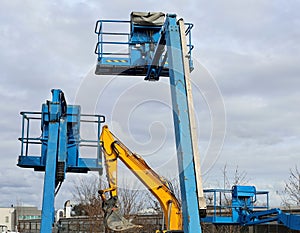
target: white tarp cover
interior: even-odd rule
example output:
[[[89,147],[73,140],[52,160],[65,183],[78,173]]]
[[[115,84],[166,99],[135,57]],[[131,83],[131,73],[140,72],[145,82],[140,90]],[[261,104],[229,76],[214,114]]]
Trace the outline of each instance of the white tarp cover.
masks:
[[[164,22],[165,14],[161,12],[132,12],[131,15],[131,22],[138,25],[149,25],[160,26],[164,24]]]

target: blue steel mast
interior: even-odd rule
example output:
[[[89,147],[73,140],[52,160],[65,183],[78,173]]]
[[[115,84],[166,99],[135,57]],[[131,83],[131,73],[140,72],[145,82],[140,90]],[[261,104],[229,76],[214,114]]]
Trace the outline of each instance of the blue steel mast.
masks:
[[[170,80],[172,100],[173,115],[176,139],[177,154],[180,178],[183,213],[184,232],[201,232],[200,221],[200,211],[205,211],[205,201],[202,209],[199,209],[198,200],[199,193],[202,193],[202,198],[203,196],[202,184],[198,177],[202,175],[196,173],[196,166],[200,166],[200,164],[195,164],[194,156],[200,156],[195,153],[195,149],[193,146],[193,139],[196,140],[195,136],[192,135],[192,127],[190,119],[191,115],[190,105],[188,97],[191,93],[188,93],[187,84],[190,80],[187,80],[185,75],[188,68],[184,64],[185,55],[183,52],[186,45],[181,43],[182,42],[180,32],[182,30],[176,20],[176,15],[168,15],[166,22],[166,44],[168,47],[168,59],[170,66]],[[197,190],[199,186],[201,189]]]
[[[46,162],[44,180],[44,185],[42,209],[41,229],[41,233],[48,232],[52,232],[52,226],[54,222],[54,207],[55,189],[58,184],[58,180],[56,179],[57,159],[58,152],[60,152],[60,156],[62,156],[63,143],[58,144],[59,138],[66,134],[66,120],[64,119],[66,116],[66,104],[65,99],[63,93],[59,90],[52,90],[53,97],[52,102],[48,104],[49,112],[49,123],[48,128],[49,132],[48,141],[48,148],[46,154]]]

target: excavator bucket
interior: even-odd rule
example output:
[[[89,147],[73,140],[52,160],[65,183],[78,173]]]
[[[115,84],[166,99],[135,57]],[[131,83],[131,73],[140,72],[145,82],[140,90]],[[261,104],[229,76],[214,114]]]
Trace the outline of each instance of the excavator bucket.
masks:
[[[140,228],[143,226],[133,224],[122,216],[119,212],[119,209],[117,203],[117,197],[113,197],[103,202],[103,209],[105,214],[104,216],[104,220],[105,226],[111,230],[116,231],[124,231],[130,229],[136,228]]]
[[[110,230],[117,231],[122,231],[134,228],[140,228],[143,226],[137,225],[136,225],[132,223],[119,214],[118,211],[112,211],[112,213],[107,217],[106,221],[106,225]]]

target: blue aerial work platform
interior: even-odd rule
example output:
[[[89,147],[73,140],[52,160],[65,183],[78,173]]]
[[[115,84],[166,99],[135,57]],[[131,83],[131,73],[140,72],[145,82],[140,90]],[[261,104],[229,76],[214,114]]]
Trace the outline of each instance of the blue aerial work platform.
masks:
[[[152,81],[158,81],[161,76],[169,76],[172,99],[173,116],[175,132],[181,195],[182,199],[183,225],[185,233],[201,233],[200,216],[205,216],[206,210],[206,204],[203,193],[199,154],[198,149],[191,88],[190,72],[193,70],[192,53],[193,46],[191,43],[191,30],[194,24],[188,23],[184,23],[183,19],[177,20],[176,14],[166,14],[159,12],[132,12],[130,21],[108,20],[100,20],[96,22],[95,32],[98,36],[98,42],[95,51],[98,56],[98,61],[95,73],[98,75],[120,75],[143,76],[145,80]],[[129,32],[111,30],[111,28],[128,28]]]
[[[36,171],[45,171],[42,210],[41,233],[48,233],[52,232],[52,228],[54,221],[54,216],[55,212],[54,205],[55,196],[65,178],[66,172],[84,173],[91,171],[98,171],[102,175],[102,161],[100,143],[99,139],[101,126],[105,119],[103,115],[93,115],[81,114],[80,106],[76,105],[67,105],[63,92],[58,89],[52,89],[52,100],[42,104],[42,112],[21,112],[22,118],[22,135],[19,139],[21,142],[21,153],[18,160],[18,166],[25,168],[32,168]],[[80,138],[80,126],[83,122],[87,124],[96,124],[97,132],[96,140]],[[93,158],[81,157],[80,150],[81,146],[95,147],[97,156]],[[40,121],[41,135],[37,137],[31,137],[31,131],[36,132],[31,129],[35,121]],[[30,154],[30,148],[37,144],[40,148],[39,156]]]
[[[286,213],[277,208],[269,209],[269,191],[257,191],[254,186],[245,186],[235,185],[231,190],[221,189],[208,189],[203,191],[206,195],[210,195],[212,203],[207,206],[208,210],[208,215],[200,220],[203,222],[212,223],[218,225],[238,225],[247,226],[265,223],[276,222],[294,230],[300,230],[300,215],[297,215]],[[261,201],[257,201],[259,197]]]
[[[172,48],[166,49],[165,47],[167,42],[166,39],[167,27],[165,14],[160,12],[151,13],[145,12],[131,12],[131,21],[117,20],[100,20],[96,22],[95,32],[98,36],[98,42],[96,46],[95,52],[98,56],[98,61],[95,73],[98,75],[125,75],[142,76],[146,77],[146,80],[158,80],[160,76],[169,76],[169,71],[168,52],[166,52]],[[190,64],[189,68],[192,72],[193,68],[191,54],[194,47],[191,43],[191,29],[193,28],[193,24],[189,23],[185,23],[185,33],[188,38],[188,44],[186,45],[188,48],[187,55],[189,58]],[[125,28],[129,28],[130,32],[120,31],[112,31],[111,26],[117,26]],[[153,64],[157,70],[155,77],[151,72],[155,70],[150,66]],[[167,15],[167,18],[176,18],[176,15]],[[178,45],[172,49],[177,49],[181,50]],[[176,31],[179,37],[178,27]],[[166,46],[175,46],[170,44]],[[173,31],[172,27],[169,31]]]

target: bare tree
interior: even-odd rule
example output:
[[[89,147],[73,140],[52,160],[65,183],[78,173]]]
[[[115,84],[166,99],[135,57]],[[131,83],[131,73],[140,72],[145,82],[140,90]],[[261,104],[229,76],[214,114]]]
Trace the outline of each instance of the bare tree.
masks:
[[[223,181],[223,185],[224,189],[230,189],[235,185],[244,185],[249,182],[249,178],[248,180],[247,175],[246,171],[240,171],[238,166],[237,165],[232,175],[228,171],[227,164],[227,162],[222,169]]]
[[[74,180],[73,192],[73,197],[75,201],[79,203],[75,208],[78,214],[82,216],[87,216],[89,222],[88,227],[89,232],[103,232],[104,227],[103,225],[103,221],[102,200],[98,194],[98,190],[102,188],[103,182],[100,177],[95,175],[93,176],[87,176]]]
[[[165,178],[164,176],[164,179],[168,184],[169,189],[172,191],[179,202],[180,204],[181,202],[181,195],[179,177]],[[151,192],[148,191],[144,193],[146,201],[144,202],[147,203],[146,208],[151,208],[157,212],[158,213],[162,213],[162,210],[159,202],[157,199]]]
[[[289,207],[292,206],[299,206],[300,204],[300,173],[297,167],[296,165],[294,169],[290,169],[290,172],[288,181],[285,182],[285,188],[283,194],[283,204]]]
[[[103,229],[103,218],[104,214],[102,208],[102,200],[99,194],[98,195],[98,190],[102,190],[107,188],[108,186],[107,182],[102,180],[101,177],[95,176],[88,176],[80,178],[74,181],[73,197],[79,203],[75,208],[80,215],[87,216],[90,220],[90,225],[96,229]],[[118,189],[119,211],[120,215],[133,219],[137,213],[145,207],[146,200],[145,195],[145,190],[141,190],[137,184],[138,183],[133,183],[128,180],[124,178],[120,182],[120,186]],[[105,232],[111,232],[107,228]],[[89,232],[95,232],[94,230]]]
[[[223,188],[226,189],[230,190],[234,185],[244,185],[249,181],[247,177],[247,173],[244,171],[240,171],[237,165],[232,175],[228,171],[228,169],[227,164],[225,164],[222,170],[223,180]],[[229,192],[225,193],[224,191],[223,195],[224,201],[223,199],[222,205],[224,204],[228,206],[230,206],[231,200],[231,193]]]
[[[76,202],[77,201],[82,207],[85,215],[91,216],[92,215],[101,215],[101,206],[102,202],[101,199],[98,194],[98,190],[102,188],[103,184],[103,181],[98,176],[92,175],[94,176],[90,176],[82,177],[78,179],[74,180],[73,192],[73,196]]]
[[[85,215],[90,215],[98,212],[92,208],[101,209],[102,201],[98,194],[98,190],[102,190],[107,188],[108,186],[107,182],[102,180],[100,177],[94,176],[87,177],[81,178],[74,181],[74,186],[73,195],[74,199],[78,202],[84,212]],[[123,215],[127,216],[132,214],[136,214],[143,206],[144,201],[141,194],[140,195],[141,191],[136,184],[130,182],[125,178],[120,182],[122,187],[118,187],[118,194],[120,213]]]
[[[140,187],[136,182],[134,183],[130,183],[128,179],[124,178],[122,180],[122,188],[118,188],[118,197],[120,204],[120,213],[125,216],[134,215],[136,214],[146,206],[145,204],[146,200],[145,199],[144,190],[140,188]]]
[[[229,171],[226,163],[222,169],[222,180],[223,184],[220,184],[221,187],[222,185],[224,190],[231,190],[231,188],[235,185],[244,185],[250,180],[248,180],[246,171],[240,170],[238,166],[232,171]],[[247,232],[247,227],[231,225],[221,225],[215,226],[211,224],[201,224],[203,229],[204,233],[212,232],[233,233]],[[232,211],[230,207],[231,205],[231,200],[232,196],[230,191],[228,191],[217,197],[216,203],[217,203],[221,206],[223,206],[222,210],[223,216],[227,215],[232,214]],[[212,206],[213,196],[208,194],[206,198],[208,202],[208,206]],[[227,208],[224,207],[227,206]]]
[[[179,177],[174,177],[172,178],[167,180],[169,184],[169,187],[173,192],[180,203],[182,202],[181,196],[180,185]]]

